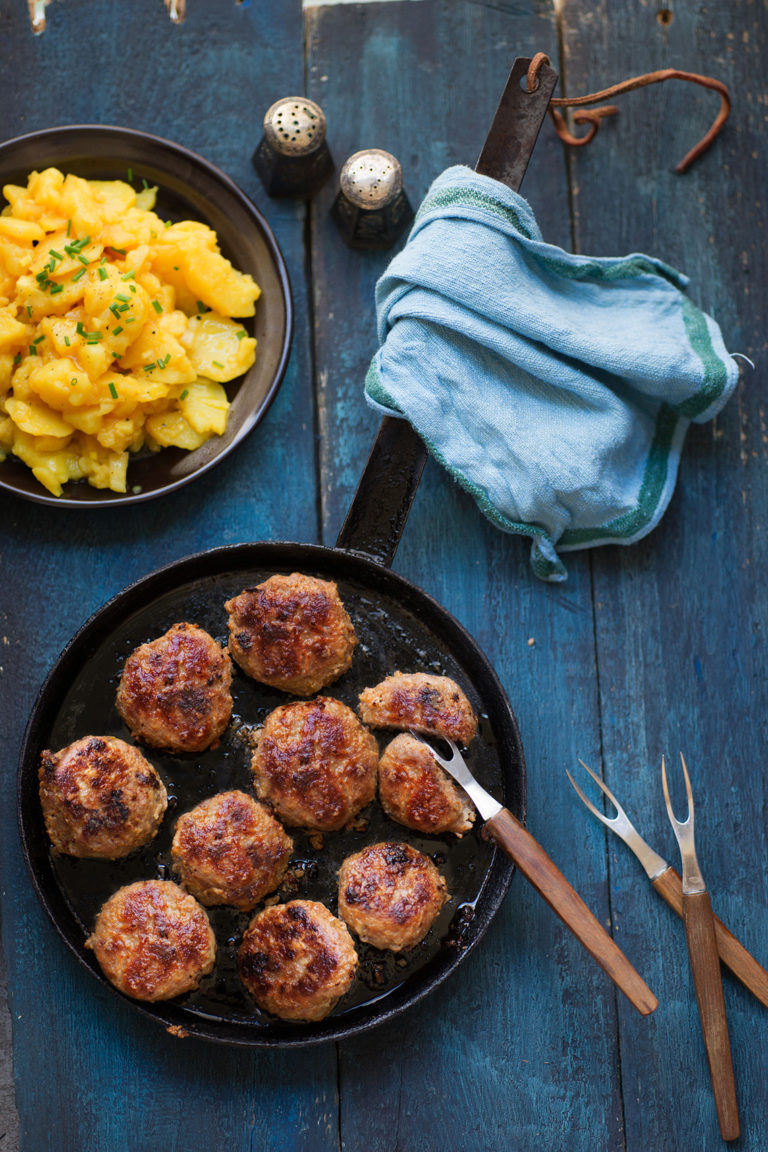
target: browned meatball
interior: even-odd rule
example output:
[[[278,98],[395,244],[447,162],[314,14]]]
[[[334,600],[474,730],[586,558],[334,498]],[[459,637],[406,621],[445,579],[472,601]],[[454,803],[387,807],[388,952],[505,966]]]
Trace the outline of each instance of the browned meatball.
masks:
[[[39,774],[40,797],[46,829],[55,849],[62,853],[78,857],[116,859],[127,855],[153,838],[162,820],[167,806],[166,790],[156,771],[138,750],[118,738],[89,736],[76,741],[55,754],[47,750],[42,753]]]
[[[294,844],[280,824],[265,807],[241,791],[228,791],[205,800],[178,819],[172,846],[173,865],[184,887],[205,905],[231,905],[245,911],[252,909],[260,899],[278,886],[286,870]]]
[[[226,603],[229,619],[229,649],[233,658],[247,674],[258,681],[297,695],[308,696],[334,681],[349,668],[357,641],[352,623],[339,597],[336,584],[293,572],[289,575],[275,575],[256,587],[247,589]]]
[[[123,993],[137,999],[151,1001],[166,1000],[192,990],[213,967],[216,953],[215,939],[206,913],[194,898],[175,884],[167,881],[150,880],[136,882],[120,889],[109,898],[98,914],[93,932],[84,945],[93,950],[106,977]]]
[[[413,947],[425,937],[447,898],[445,881],[429,858],[407,844],[386,842],[372,845],[349,857],[343,862],[339,874],[339,914],[360,939],[378,948],[399,951]]]
[[[178,752],[199,752],[214,745],[227,727],[232,709],[230,689],[232,672],[229,656],[206,631],[192,624],[179,622],[160,638],[142,645],[131,654],[126,661],[117,692],[117,709],[134,736],[148,745]]]
[[[319,903],[307,900],[296,900],[267,908],[254,917],[245,933],[238,955],[239,977],[262,1009],[286,1020],[318,1021],[324,1018],[352,985],[358,961],[354,944],[344,924]]]
[[[466,745],[474,738],[477,730],[477,719],[465,694],[453,680],[447,677],[421,673],[404,674],[396,672],[376,686],[367,688],[361,694],[359,700],[359,713],[364,722],[374,727],[410,728],[420,732],[446,737]]]
[[[334,699],[319,696],[313,700],[296,702],[279,707],[268,715],[262,728],[256,735],[257,745],[251,764],[256,794],[271,805],[286,824],[322,831],[335,831],[345,826],[375,795],[377,775],[378,749],[375,739],[346,705]]]
[[[464,794],[436,762],[429,749],[423,743],[404,733],[394,738],[383,752],[379,765],[379,794],[382,806],[391,818],[408,827],[426,834],[453,833],[459,837],[471,828],[475,818],[474,809]]]

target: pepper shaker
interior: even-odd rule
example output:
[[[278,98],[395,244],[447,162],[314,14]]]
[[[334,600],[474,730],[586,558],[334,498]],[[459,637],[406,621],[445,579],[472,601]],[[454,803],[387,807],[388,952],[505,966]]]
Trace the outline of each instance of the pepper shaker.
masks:
[[[303,97],[285,97],[272,104],[265,114],[263,135],[252,159],[268,194],[273,197],[300,197],[307,198],[316,192],[332,171],[333,163],[326,139],[326,118],[320,106],[313,101]]]
[[[349,246],[362,249],[387,249],[395,243],[413,217],[413,212],[404,190],[401,164],[392,154],[380,149],[369,149],[354,153],[343,165],[340,175],[340,188],[331,212]]]

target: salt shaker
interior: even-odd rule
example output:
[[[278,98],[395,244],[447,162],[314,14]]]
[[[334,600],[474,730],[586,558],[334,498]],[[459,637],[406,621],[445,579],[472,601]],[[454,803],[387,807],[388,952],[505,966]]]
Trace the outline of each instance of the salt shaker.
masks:
[[[340,188],[332,209],[332,214],[349,246],[362,249],[387,249],[395,243],[413,217],[413,212],[403,188],[402,166],[392,154],[380,149],[368,149],[352,154],[343,166],[340,175]]]
[[[320,106],[313,101],[303,97],[285,97],[272,104],[265,114],[263,136],[253,156],[253,163],[271,197],[294,197],[308,198],[316,192],[332,171],[333,163],[326,139],[326,118]]]

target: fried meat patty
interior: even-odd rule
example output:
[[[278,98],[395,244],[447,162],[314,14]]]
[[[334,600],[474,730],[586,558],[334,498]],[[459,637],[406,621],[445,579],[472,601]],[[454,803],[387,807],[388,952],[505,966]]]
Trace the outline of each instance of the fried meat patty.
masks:
[[[167,805],[166,789],[154,768],[137,749],[115,737],[88,736],[78,740],[56,753],[47,750],[42,753],[39,774],[40,797],[46,829],[55,849],[62,853],[76,857],[114,859],[124,857],[153,838],[163,818]]]
[[[475,818],[474,808],[464,794],[434,759],[428,747],[405,732],[394,738],[382,753],[379,764],[379,797],[385,812],[393,819],[409,828],[428,834],[453,833],[459,837],[471,828]]]
[[[261,730],[255,736],[257,744],[251,763],[256,794],[272,806],[284,824],[322,831],[334,831],[343,828],[376,794],[378,750],[375,738],[360,722],[353,711],[339,701],[326,697],[318,697],[310,701],[299,701],[280,706],[268,715]]]
[[[117,691],[117,709],[134,737],[149,745],[178,752],[199,752],[214,745],[227,727],[232,709],[230,689],[232,673],[229,656],[207,632],[193,624],[177,622],[162,636],[137,648],[126,661]]]
[[[320,903],[307,900],[296,900],[267,908],[254,917],[245,933],[238,955],[238,969],[244,985],[262,1009],[286,1020],[318,1021],[324,1018],[351,986],[357,969],[358,959],[354,944],[345,925]]]
[[[235,790],[221,793],[203,801],[178,819],[172,846],[173,864],[183,886],[205,905],[230,905],[245,911],[252,909],[256,903],[280,885],[293,849],[293,842],[266,807],[241,791]]]
[[[339,914],[360,939],[377,947],[398,952],[413,947],[424,938],[448,897],[444,879],[429,858],[411,846],[402,843],[384,842],[367,847],[344,860],[339,872]]]
[[[363,722],[373,727],[387,727],[408,729],[449,738],[467,746],[475,736],[477,729],[477,719],[467,698],[459,686],[448,677],[422,673],[405,674],[397,671],[377,685],[364,689],[359,698],[359,713]]]
[[[236,663],[255,680],[300,696],[309,696],[338,678],[349,668],[357,641],[352,623],[339,597],[336,584],[297,573],[289,575],[274,575],[258,586],[247,589],[227,602],[225,607],[229,615],[229,650]]]
[[[137,882],[121,888],[106,901],[97,917],[93,932],[84,945],[93,951],[107,979],[122,992],[136,999],[151,1001],[166,1000],[190,991],[213,968],[216,952],[215,940],[206,912],[194,898],[170,881],[150,880]]]

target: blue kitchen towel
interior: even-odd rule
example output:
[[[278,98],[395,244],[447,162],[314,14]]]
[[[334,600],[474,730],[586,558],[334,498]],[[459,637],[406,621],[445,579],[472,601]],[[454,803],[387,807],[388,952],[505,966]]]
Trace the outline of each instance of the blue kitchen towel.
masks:
[[[606,543],[631,543],[648,533],[659,521],[672,495],[683,438],[690,422],[707,420],[719,412],[737,383],[738,367],[726,350],[718,326],[682,294],[688,278],[659,260],[638,253],[620,259],[576,256],[544,242],[528,202],[504,185],[464,167],[452,167],[435,180],[419,210],[406,246],[392,261],[375,288],[380,347],[365,378],[366,398],[379,410],[408,419],[432,452],[499,528],[532,538],[532,567],[537,576],[558,582],[567,576],[559,552]]]

